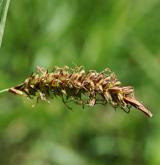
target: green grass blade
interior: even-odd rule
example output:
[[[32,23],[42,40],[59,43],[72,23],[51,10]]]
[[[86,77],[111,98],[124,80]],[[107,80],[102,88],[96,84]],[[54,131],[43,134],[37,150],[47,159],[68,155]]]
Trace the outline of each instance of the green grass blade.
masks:
[[[0,47],[1,47],[3,35],[5,26],[6,19],[7,15],[10,2],[10,0],[1,0],[0,5],[0,11],[1,15],[0,16]]]

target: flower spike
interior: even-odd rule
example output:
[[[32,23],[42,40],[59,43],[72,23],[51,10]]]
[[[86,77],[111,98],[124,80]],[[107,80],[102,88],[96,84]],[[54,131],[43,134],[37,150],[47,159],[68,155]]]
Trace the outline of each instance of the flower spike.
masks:
[[[122,86],[120,80],[119,82],[114,73],[107,68],[102,71],[103,72],[98,73],[97,71],[93,70],[86,71],[83,66],[73,68],[69,68],[67,65],[63,67],[54,67],[53,71],[49,72],[43,68],[37,66],[37,71],[30,76],[21,84],[4,91],[8,91],[14,94],[21,95],[25,95],[30,98],[37,97],[37,100],[47,101],[54,96],[60,96],[65,104],[70,107],[66,104],[72,101],[78,104],[80,104],[84,107],[85,105],[92,106],[96,104],[105,104],[109,103],[115,108],[119,107],[125,111],[129,112],[131,107],[135,107],[137,109],[141,111],[149,117],[152,117],[152,113],[141,103],[136,99],[134,95],[134,91],[133,87],[129,86]]]

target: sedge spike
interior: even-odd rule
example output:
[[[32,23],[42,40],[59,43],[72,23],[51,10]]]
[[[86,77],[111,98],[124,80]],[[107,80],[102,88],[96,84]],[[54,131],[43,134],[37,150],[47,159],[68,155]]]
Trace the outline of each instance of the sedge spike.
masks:
[[[69,108],[71,108],[66,104],[72,101],[83,106],[87,105],[92,107],[97,104],[102,104],[104,105],[108,103],[112,105],[115,108],[119,107],[126,112],[130,112],[130,108],[133,107],[141,111],[149,117],[152,117],[152,113],[141,103],[135,98],[134,94],[134,90],[132,86],[122,86],[120,80],[119,82],[114,73],[107,68],[100,72],[93,70],[86,71],[83,66],[71,68],[67,66],[63,67],[55,67],[50,73],[46,70],[40,67],[37,67],[37,71],[30,76],[22,83],[14,87],[0,91],[0,93],[7,92],[7,91],[14,94],[19,95],[24,95],[30,98],[36,97],[37,101],[41,100],[49,102],[49,99],[55,96],[60,96],[64,104]]]

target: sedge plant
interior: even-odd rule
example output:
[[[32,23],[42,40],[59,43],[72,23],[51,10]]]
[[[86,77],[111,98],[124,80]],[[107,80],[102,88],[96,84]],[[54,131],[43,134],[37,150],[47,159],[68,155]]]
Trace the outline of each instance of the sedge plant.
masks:
[[[119,107],[126,112],[130,112],[130,108],[133,107],[141,111],[149,117],[152,117],[152,113],[140,102],[135,98],[134,94],[134,90],[132,86],[122,86],[120,81],[117,79],[115,74],[107,68],[102,71],[103,72],[98,72],[94,70],[90,70],[86,71],[83,66],[71,68],[67,66],[62,67],[56,67],[50,72],[41,67],[37,67],[37,71],[24,80],[24,82],[14,87],[6,89],[0,91],[0,93],[9,92],[17,95],[21,95],[26,96],[31,99],[36,96],[37,102],[40,100],[48,102],[54,97],[57,96],[61,97],[64,104],[69,108],[68,104],[70,101],[83,106],[87,105],[92,107],[97,104],[101,104],[105,105],[105,104],[109,103],[112,107],[117,108]]]
[[[71,102],[71,101],[81,105],[84,107],[86,105],[91,106],[91,107],[97,104],[102,104],[104,105],[108,103],[112,105],[115,108],[119,107],[126,112],[130,112],[130,109],[132,106],[141,111],[149,117],[152,117],[152,113],[141,103],[135,98],[134,94],[134,90],[132,86],[122,86],[120,81],[116,77],[114,73],[107,68],[100,73],[94,70],[86,71],[83,66],[71,68],[67,66],[61,68],[56,66],[51,72],[40,67],[38,67],[36,72],[24,80],[24,82],[14,87],[6,89],[0,91],[0,93],[9,92],[18,95],[22,95],[26,96],[30,98],[37,97],[37,101],[41,100],[49,102],[49,100],[55,96],[61,97],[64,104],[69,108],[70,108],[67,103]],[[10,0],[1,0],[0,3],[0,46],[1,46],[4,30],[7,14],[10,2]]]

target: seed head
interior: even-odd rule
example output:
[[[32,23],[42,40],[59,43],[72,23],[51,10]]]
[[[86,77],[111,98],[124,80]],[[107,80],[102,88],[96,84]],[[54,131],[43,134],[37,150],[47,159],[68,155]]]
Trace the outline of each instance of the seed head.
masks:
[[[89,106],[93,106],[96,104],[102,104],[104,105],[108,103],[112,105],[115,108],[119,107],[125,111],[125,112],[129,112],[132,106],[146,114],[147,116],[152,117],[152,113],[141,103],[135,98],[134,94],[134,90],[132,86],[122,86],[120,80],[119,82],[114,73],[107,68],[103,70],[103,71],[99,73],[94,70],[85,71],[84,67],[80,66],[81,67],[70,68],[67,66],[61,67],[54,67],[51,73],[43,68],[37,66],[37,71],[30,76],[21,84],[16,86],[9,89],[9,92],[19,95],[25,95],[30,98],[37,97],[37,100],[47,101],[55,96],[61,97],[63,102],[70,108],[67,104],[68,102],[72,101],[83,106],[87,105]]]

